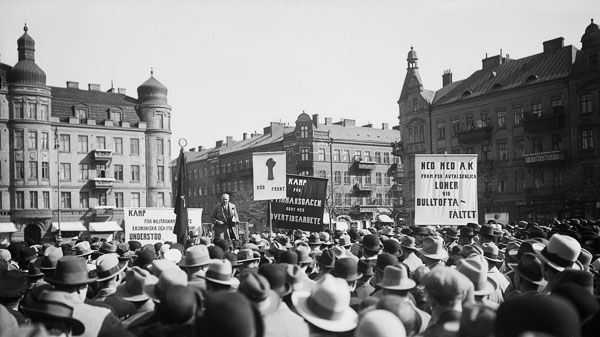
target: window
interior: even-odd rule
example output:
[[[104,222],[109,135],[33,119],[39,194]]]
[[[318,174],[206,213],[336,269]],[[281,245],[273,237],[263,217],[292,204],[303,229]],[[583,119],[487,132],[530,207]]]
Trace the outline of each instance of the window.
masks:
[[[339,162],[340,160],[340,151],[339,149],[335,149],[333,152],[333,161],[335,162]]]
[[[551,102],[551,106],[553,110],[554,113],[562,112],[562,99],[559,95],[559,97],[556,97],[552,98]]]
[[[371,159],[371,155],[370,151],[364,151],[364,157],[363,157],[365,161],[369,161],[370,163]]]
[[[157,175],[158,182],[164,182],[164,166],[157,166],[157,171],[158,177]]]
[[[103,136],[96,136],[96,148],[99,149],[106,149],[106,138]]]
[[[341,171],[335,171],[334,174],[334,182],[336,185],[340,185],[341,183]]]
[[[61,134],[59,138],[60,142],[59,143],[59,151],[62,152],[70,152],[70,135],[66,134]]]
[[[543,148],[543,138],[541,137],[533,137],[532,140],[532,153],[539,153],[544,151]]]
[[[36,104],[34,103],[28,103],[28,108],[27,113],[28,111],[27,118],[32,119],[37,119],[36,108]]]
[[[341,205],[342,203],[342,194],[340,193],[335,193],[334,196],[334,204],[337,205]]]
[[[158,192],[157,197],[157,207],[165,207],[165,197],[164,192]]]
[[[60,180],[63,181],[70,181],[71,179],[71,164],[69,163],[60,163]]]
[[[79,135],[78,138],[78,153],[87,153],[88,151],[88,136],[83,135]]]
[[[343,153],[342,162],[349,162],[350,160],[350,151],[348,150],[344,150]]]
[[[344,185],[349,185],[350,183],[350,173],[348,171],[344,171],[343,175]]]
[[[38,192],[36,191],[30,191],[30,208],[35,209],[39,208],[38,207]]]
[[[498,180],[498,189],[497,187],[498,192],[505,192],[505,178],[503,177],[499,177]]]
[[[15,178],[20,180],[24,179],[24,162],[22,161],[15,161]]]
[[[552,150],[555,151],[563,150],[563,144],[562,135],[560,134],[554,134],[556,135],[552,135]]]
[[[557,187],[564,187],[564,178],[562,173],[560,169],[554,169],[553,173],[554,175],[554,186]]]
[[[532,117],[537,118],[541,117],[542,115],[542,106],[540,102],[533,102],[531,106],[531,111]]]
[[[106,192],[97,192],[98,206],[107,206],[107,196]]]
[[[439,121],[437,124],[437,139],[440,140],[445,139],[445,122],[443,121]]]
[[[383,163],[386,164],[390,164],[390,153],[388,152],[384,152]]]
[[[16,130],[15,133],[15,149],[18,150],[23,150],[24,146],[24,131],[22,130]]]
[[[119,111],[111,110],[110,113],[110,119],[115,122],[121,122],[122,118],[122,113]]]
[[[19,209],[23,209],[24,207],[24,192],[20,191],[16,191],[15,194],[15,208]]]
[[[412,101],[412,111],[415,112],[418,110],[418,100],[417,98],[413,98]]]
[[[140,169],[139,165],[131,165],[131,180],[134,182],[139,182],[140,180]]]
[[[164,129],[164,115],[160,114],[158,116],[158,128],[160,129]]]
[[[382,163],[381,152],[375,152],[375,161],[377,164],[381,164]]]
[[[466,116],[465,118],[467,130],[471,130],[475,128],[475,122],[473,116]]]
[[[351,205],[351,198],[352,198],[350,193],[345,193],[344,196],[344,205],[349,206]]]
[[[544,179],[543,171],[541,170],[539,170],[534,172],[534,188],[542,188],[545,186]]]
[[[44,150],[48,150],[49,148],[49,133],[47,132],[42,132],[41,135],[41,149]]]
[[[389,173],[384,173],[384,183],[386,186],[390,186],[391,184],[391,180],[389,175],[387,174]]]
[[[164,140],[159,138],[159,139],[155,140],[157,141],[157,151],[158,155],[164,155]]]
[[[81,209],[85,209],[89,208],[89,193],[87,192],[80,192],[79,195],[79,208]]]
[[[497,112],[497,122],[498,128],[505,128],[506,126],[506,110],[500,110],[498,111]]]
[[[115,137],[114,140],[114,154],[118,155],[122,155],[123,153],[123,139],[118,137]]]
[[[325,161],[326,154],[326,150],[323,148],[319,148],[318,151],[318,161]]]
[[[38,179],[38,162],[36,161],[30,161],[29,164],[29,179],[36,180]]]
[[[131,138],[130,141],[130,155],[133,156],[138,156],[139,154],[139,139],[135,138]]]
[[[460,120],[458,119],[453,119],[451,122],[453,133],[454,137],[455,136],[460,132]]]
[[[592,106],[591,93],[585,93],[580,95],[580,113],[583,114],[588,114],[592,112]]]
[[[481,123],[480,127],[485,127],[489,126],[489,121],[488,112],[486,111],[482,111],[480,115],[481,115]]]
[[[363,177],[365,177],[365,185],[367,186],[371,185],[372,181],[372,177],[371,174],[367,174]]]
[[[40,120],[48,121],[48,105],[44,104],[40,105]]]
[[[123,181],[123,165],[117,164],[115,164],[114,167],[114,179],[117,181]]]
[[[327,178],[327,174],[325,170],[319,170],[318,173],[318,177],[323,178]]]
[[[304,161],[308,161],[309,159],[309,148],[302,148],[300,149],[301,155],[301,160]]]
[[[517,171],[515,174],[515,183],[516,189],[517,191],[521,191],[524,190],[525,186],[525,182],[524,175],[523,171]]]
[[[376,180],[375,184],[379,186],[382,185],[382,173],[380,172],[376,172]]]
[[[515,140],[514,143],[514,159],[519,159],[523,157],[524,153],[524,141],[522,140]]]
[[[300,138],[309,138],[309,132],[308,127],[307,125],[303,125],[301,126],[300,127]]]
[[[17,118],[23,118],[23,103],[14,103],[14,117]]]
[[[498,159],[501,160],[507,160],[508,158],[507,147],[507,143],[504,141],[500,142],[498,142]]]
[[[70,209],[71,207],[71,193],[69,192],[61,192],[61,208],[66,209]]]
[[[75,115],[79,118],[80,122],[80,123],[86,121],[88,117],[87,114],[87,110],[84,108],[76,108]]]
[[[96,177],[101,178],[108,178],[107,169],[105,164],[96,164]]]
[[[37,135],[37,131],[29,131],[28,136],[29,141],[28,148],[31,149],[37,149],[38,147]]]
[[[49,169],[49,162],[42,162],[42,179],[47,180],[49,179],[49,174],[50,176]]]
[[[514,125],[516,126],[520,125],[523,119],[523,107],[521,106],[516,106],[513,108],[514,116]]]
[[[481,160],[485,161],[493,159],[491,154],[492,148],[490,144],[482,144],[481,149]]]
[[[593,130],[591,129],[586,129],[588,130],[583,130],[580,132],[581,146],[581,150],[592,150],[593,148]]]
[[[49,209],[50,207],[50,194],[48,191],[44,191],[42,192],[43,202],[43,208],[45,209]]]

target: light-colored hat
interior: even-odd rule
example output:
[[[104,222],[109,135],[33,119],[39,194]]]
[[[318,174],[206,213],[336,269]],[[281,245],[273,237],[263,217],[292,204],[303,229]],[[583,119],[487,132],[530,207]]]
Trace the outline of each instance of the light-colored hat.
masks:
[[[341,332],[353,330],[357,325],[358,315],[354,310],[350,308],[350,292],[346,281],[326,274],[317,282],[312,293],[304,292],[296,292],[292,293],[292,302],[298,313],[309,322],[317,327],[330,332]]]
[[[417,251],[426,257],[437,260],[443,260],[449,257],[448,253],[443,244],[443,240],[439,237],[435,236],[430,236],[423,239],[423,247]]]
[[[469,278],[474,285],[474,290],[473,295],[478,296],[489,295],[497,289],[497,284],[492,279],[488,277],[488,262],[481,256],[472,256],[458,261],[457,270]]]
[[[178,264],[180,262],[182,258],[182,254],[180,250],[176,249],[169,249],[169,250],[165,252],[163,256],[165,260],[167,260],[173,262],[174,264]]]
[[[393,290],[408,290],[414,288],[416,285],[415,281],[409,278],[407,270],[405,266],[401,264],[402,265],[389,265],[385,267],[383,275],[383,279],[376,285],[384,289]]]
[[[73,249],[75,253],[75,256],[79,256],[84,257],[89,255],[93,253],[94,252],[91,248],[90,243],[87,241],[83,241],[76,244]]]
[[[158,282],[158,278],[148,272],[148,271],[137,266],[135,266],[126,271],[125,282],[117,286],[115,294],[126,301],[135,302],[141,302],[149,299],[149,296],[144,291],[143,287],[147,284],[155,284]]]
[[[149,284],[145,284],[143,287],[145,293],[152,299],[156,302],[160,302],[169,287],[176,285],[187,286],[188,283],[187,278],[187,274],[182,270],[178,268],[168,269],[168,272],[161,273],[157,283]]]
[[[154,275],[158,277],[167,270],[178,269],[177,265],[172,262],[172,261],[164,259],[158,259],[153,261],[147,269]]]
[[[121,272],[127,267],[126,265],[120,266],[118,256],[116,253],[110,253],[108,254],[104,254],[98,257],[96,261],[96,267],[95,272],[98,278],[96,282],[100,282],[108,280],[116,276]]]
[[[406,336],[406,331],[404,326],[398,317],[389,311],[387,310],[377,309],[368,312],[362,316],[359,322],[354,336],[359,337],[397,337]]]
[[[576,262],[581,252],[581,244],[574,238],[566,235],[558,234],[554,234],[550,239],[547,246],[539,253],[539,257],[545,264],[558,271],[563,271],[565,268],[582,269],[581,265]]]
[[[239,284],[239,279],[232,277],[233,269],[230,261],[226,260],[212,259],[209,264],[206,273],[202,277],[207,280],[216,283],[237,287]]]
[[[500,253],[499,249],[497,245],[491,242],[487,243],[483,243],[482,245],[483,253],[484,258],[490,261],[499,263],[503,262],[502,258],[500,258],[499,253]]]
[[[186,249],[184,257],[179,264],[182,267],[197,267],[206,265],[210,263],[210,258],[207,246],[201,245],[196,245],[198,246],[193,246]]]

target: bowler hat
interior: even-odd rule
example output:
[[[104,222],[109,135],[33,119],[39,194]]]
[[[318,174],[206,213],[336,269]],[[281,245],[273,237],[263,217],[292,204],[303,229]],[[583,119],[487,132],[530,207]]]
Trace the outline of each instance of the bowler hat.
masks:
[[[41,319],[51,321],[55,321],[64,322],[71,326],[73,335],[77,336],[83,334],[85,331],[85,327],[81,321],[73,317],[73,312],[74,308],[70,300],[65,292],[58,291],[44,290],[39,295],[36,302],[34,302],[32,306],[24,306],[21,308],[26,315],[35,319]]]
[[[136,257],[134,263],[135,266],[138,266],[142,268],[146,268],[147,269],[150,264],[156,259],[156,256],[154,251],[146,250],[141,250],[137,252],[136,253]]]
[[[335,261],[335,265],[333,270],[331,274],[336,277],[343,279],[350,282],[358,279],[363,276],[358,271],[358,266],[356,261],[347,257],[343,257],[345,258],[340,258]]]
[[[464,237],[471,238],[475,236],[474,231],[475,230],[471,227],[461,227],[459,230],[459,237]]]
[[[363,249],[374,252],[378,252],[382,247],[381,242],[377,236],[372,234],[369,234],[364,236],[360,245]]]
[[[136,266],[135,266],[127,270],[125,278],[125,282],[117,286],[115,294],[126,301],[135,302],[141,302],[149,299],[149,296],[144,291],[144,285],[149,284],[154,284],[158,282],[159,279],[146,270]]]
[[[28,271],[26,275],[30,280],[32,283],[36,280],[39,279],[44,276],[44,273],[40,270],[39,265],[37,262],[37,260],[35,261],[31,261],[28,266]]]
[[[543,267],[542,263],[535,254],[531,253],[526,253],[521,257],[521,261],[516,265],[508,265],[517,274],[524,279],[536,285],[543,286],[547,283],[543,275]]]
[[[390,254],[384,253],[377,255],[377,258],[375,267],[377,271],[382,272],[383,272],[386,266],[390,265],[394,265],[398,264],[398,258],[395,256]]]
[[[394,255],[398,254],[400,247],[400,243],[395,239],[388,239],[383,242],[383,251],[390,254]]]
[[[555,234],[550,239],[547,246],[538,254],[545,264],[556,270],[561,271],[567,268],[583,269],[578,263],[577,259],[581,252],[581,246],[577,240],[569,236],[560,234]]]
[[[316,260],[320,267],[325,268],[332,269],[334,266],[336,257],[332,250],[328,249],[324,249],[319,256],[317,256]]]
[[[431,259],[439,260],[443,260],[448,258],[448,252],[444,247],[442,239],[436,236],[430,236],[423,239],[423,247],[417,251],[420,253],[420,254]]]
[[[570,301],[578,311],[582,320],[585,320],[596,313],[600,310],[599,304],[595,296],[590,296],[589,290],[574,283],[565,283],[557,286],[552,289],[552,294],[555,295],[561,296]]]
[[[449,238],[454,239],[458,239],[458,232],[453,228],[446,228],[445,232],[443,233]]]
[[[85,260],[77,256],[64,256],[57,261],[56,269],[52,275],[47,275],[43,278],[49,283],[59,285],[74,286],[88,284],[96,281],[98,279],[89,276]]]
[[[180,266],[186,268],[203,266],[209,264],[210,260],[209,252],[207,247],[203,245],[199,245],[195,246],[192,246],[186,249],[184,257],[179,263]]]
[[[20,248],[19,253],[19,257],[17,261],[20,263],[26,263],[30,261],[35,260],[37,255],[37,251],[32,247],[28,247],[24,246]]]
[[[571,269],[566,269],[557,274],[554,284],[555,287],[565,283],[572,283],[576,284],[580,286],[588,291],[590,295],[594,295],[594,277],[592,273],[587,271]]]
[[[393,290],[408,290],[414,288],[416,285],[415,281],[409,278],[407,268],[403,265],[389,265],[384,268],[383,279],[376,285],[384,289]]]

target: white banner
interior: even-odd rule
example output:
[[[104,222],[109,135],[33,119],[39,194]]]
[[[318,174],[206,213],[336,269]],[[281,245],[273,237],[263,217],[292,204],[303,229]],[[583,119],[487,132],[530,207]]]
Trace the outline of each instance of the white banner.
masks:
[[[253,183],[254,201],[263,200],[282,199],[286,198],[286,151],[281,151],[279,152],[269,152],[253,153]]]
[[[176,215],[173,208],[124,208],[124,221],[125,241],[140,241],[142,245],[168,241],[173,242],[177,242],[177,236],[173,233],[173,229],[176,219]],[[188,208],[189,231],[193,231],[197,227],[202,227],[202,208]]]
[[[415,225],[465,225],[470,222],[478,223],[477,174],[477,154],[415,154]]]

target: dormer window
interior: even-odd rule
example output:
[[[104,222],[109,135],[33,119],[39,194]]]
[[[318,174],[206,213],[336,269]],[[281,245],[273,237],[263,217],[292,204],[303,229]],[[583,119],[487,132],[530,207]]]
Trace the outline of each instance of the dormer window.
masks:
[[[88,113],[86,108],[84,107],[75,107],[75,116],[79,118],[80,123],[84,123],[87,121],[88,117]]]
[[[526,80],[528,82],[533,81],[538,79],[538,75],[534,74],[532,74],[528,76]]]
[[[115,109],[111,109],[110,112],[110,120],[114,121],[115,122],[121,122],[122,120],[122,114],[120,110]]]
[[[470,90],[465,90],[462,95],[462,97],[466,97],[472,95],[472,91]]]
[[[300,128],[300,138],[309,138],[309,130],[308,125],[301,125]]]
[[[495,83],[492,87],[492,89],[500,89],[502,88],[502,84],[498,83]]]

